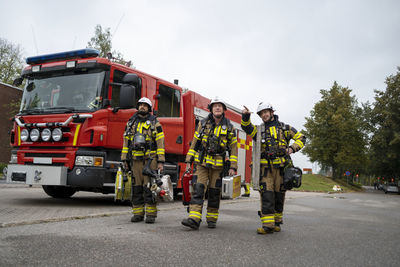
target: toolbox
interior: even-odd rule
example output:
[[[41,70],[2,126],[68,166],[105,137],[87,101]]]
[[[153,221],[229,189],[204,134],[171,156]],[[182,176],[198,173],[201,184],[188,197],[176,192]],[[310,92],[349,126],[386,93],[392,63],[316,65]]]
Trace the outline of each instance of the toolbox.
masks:
[[[222,191],[221,198],[235,199],[236,198],[240,196],[241,190],[241,175],[234,175],[236,176],[231,176],[223,177],[222,180]]]

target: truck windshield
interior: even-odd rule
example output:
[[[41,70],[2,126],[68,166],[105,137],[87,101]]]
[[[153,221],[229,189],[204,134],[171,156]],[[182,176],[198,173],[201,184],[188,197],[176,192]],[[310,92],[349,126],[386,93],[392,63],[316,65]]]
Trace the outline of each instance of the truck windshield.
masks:
[[[20,112],[23,114],[54,113],[76,112],[80,111],[84,112],[93,111],[99,109],[101,105],[105,74],[105,70],[90,70],[83,72],[69,72],[36,76],[29,77],[24,90],[22,99]]]

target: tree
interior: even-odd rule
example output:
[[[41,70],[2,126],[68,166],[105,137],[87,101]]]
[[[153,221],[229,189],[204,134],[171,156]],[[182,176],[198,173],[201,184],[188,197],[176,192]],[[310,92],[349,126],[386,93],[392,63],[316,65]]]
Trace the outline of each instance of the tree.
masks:
[[[0,81],[8,84],[12,84],[13,80],[19,76],[21,72],[23,65],[22,49],[21,49],[20,45],[16,45],[6,40],[7,39],[0,38]]]
[[[353,172],[361,172],[366,161],[366,139],[364,134],[361,129],[362,127],[362,120],[359,114],[362,109],[358,107],[355,97],[350,95],[351,90],[346,87],[341,87],[335,82],[330,90],[321,90],[322,99],[316,103],[310,114],[311,116],[306,118],[305,133],[309,141],[303,151],[310,159],[311,162],[317,162],[324,170],[331,169],[333,173],[333,177],[339,177],[345,170],[349,170]]]
[[[400,175],[400,67],[398,67],[397,75],[392,75],[386,78],[386,83],[387,87],[385,91],[381,91],[375,90],[375,100],[373,110],[371,114],[371,122],[373,134],[371,140],[371,151],[370,155],[373,168],[375,174],[380,176],[391,177],[393,178]]]
[[[100,56],[106,58],[107,58],[107,54],[111,52],[114,60],[117,62],[125,65],[129,63],[130,65],[130,60],[129,62],[125,60],[124,59],[122,53],[119,52],[115,50],[112,51],[112,36],[110,32],[110,28],[105,28],[104,31],[101,25],[96,25],[95,28],[95,35],[92,37],[88,43],[87,47],[96,49],[100,51]]]

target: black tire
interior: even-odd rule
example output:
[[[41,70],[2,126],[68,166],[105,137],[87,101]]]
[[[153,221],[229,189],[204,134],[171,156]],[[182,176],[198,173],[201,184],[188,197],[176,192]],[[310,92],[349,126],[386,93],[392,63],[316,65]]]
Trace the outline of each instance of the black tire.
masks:
[[[76,191],[74,188],[62,186],[50,186],[42,185],[43,189],[45,192],[45,193],[54,198],[68,198],[72,196]]]

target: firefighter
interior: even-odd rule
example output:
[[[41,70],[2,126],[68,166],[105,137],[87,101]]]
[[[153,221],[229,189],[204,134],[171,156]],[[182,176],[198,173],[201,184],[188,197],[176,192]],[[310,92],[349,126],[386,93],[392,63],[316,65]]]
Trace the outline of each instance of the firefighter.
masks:
[[[272,105],[261,102],[257,109],[257,113],[263,121],[261,125],[261,146],[260,165],[260,188],[261,210],[259,213],[261,219],[262,227],[257,229],[257,233],[262,234],[266,234],[275,232],[279,232],[281,228],[285,196],[286,190],[283,185],[284,168],[291,162],[289,155],[298,151],[303,148],[306,140],[305,136],[292,127],[279,121],[278,116],[274,114],[274,110]],[[242,118],[241,125],[242,129],[256,141],[257,127],[252,124],[249,117],[251,113],[245,105],[242,114]],[[294,143],[289,144],[290,140],[294,140]]]
[[[122,148],[121,159],[124,163],[125,170],[131,170],[134,178],[132,192],[132,211],[133,215],[130,222],[138,222],[143,221],[146,214],[146,223],[154,223],[157,216],[157,202],[150,189],[150,178],[142,174],[143,169],[148,160],[151,158],[151,163],[150,167],[153,171],[157,168],[162,173],[165,160],[165,156],[164,135],[162,127],[155,116],[149,113],[152,111],[152,103],[148,98],[142,97],[137,103],[137,111],[128,121],[124,135],[123,150]]]
[[[208,199],[206,219],[209,228],[216,228],[216,223],[218,219],[221,194],[222,178],[227,175],[232,176],[236,173],[237,167],[237,158],[238,152],[236,135],[233,126],[225,116],[226,106],[222,99],[214,98],[210,103],[208,107],[210,112],[206,118],[199,122],[197,130],[196,130],[189,150],[186,157],[186,171],[191,171],[191,162],[194,162],[193,178],[192,182],[193,186],[193,191],[189,209],[189,217],[182,221],[183,225],[197,230],[201,224],[203,204],[205,193],[208,187]]]

